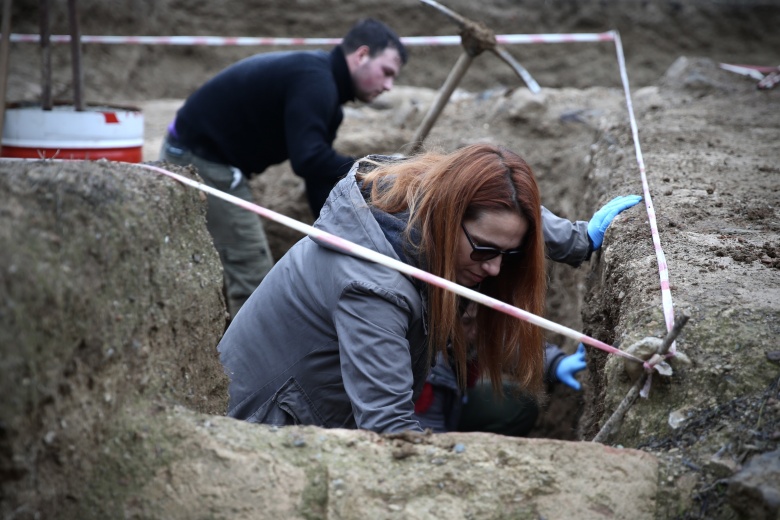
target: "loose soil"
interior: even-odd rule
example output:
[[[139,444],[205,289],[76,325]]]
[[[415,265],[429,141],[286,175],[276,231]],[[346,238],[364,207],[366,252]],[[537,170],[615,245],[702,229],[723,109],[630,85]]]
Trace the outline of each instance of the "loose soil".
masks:
[[[677,344],[693,363],[676,365],[673,378],[655,377],[649,400],[639,399],[609,442],[652,452],[663,462],[658,518],[735,518],[746,515],[728,501],[728,479],[756,455],[776,451],[780,438],[779,349],[776,338],[780,330],[780,116],[780,89],[757,90],[756,80],[719,69],[719,62],[778,65],[780,7],[769,1],[581,1],[488,2],[479,9],[462,0],[445,4],[466,16],[484,22],[498,34],[621,31],[639,138],[662,245],[668,265],[675,312],[692,317]],[[447,150],[472,142],[487,141],[505,145],[525,156],[539,178],[545,206],[562,216],[583,221],[613,196],[643,191],[613,44],[593,43],[509,47],[544,89],[535,96],[492,53],[479,56],[427,139],[425,146]],[[104,2],[82,1],[83,34],[190,34],[234,36],[340,36],[358,16],[373,15],[396,27],[402,36],[456,33],[446,18],[415,2],[238,2]],[[551,265],[548,318],[623,348],[646,336],[663,337],[665,332],[656,259],[646,209],[640,205],[620,216],[607,233],[604,248],[580,269]],[[165,127],[187,94],[231,61],[264,49],[84,46],[86,92],[90,101],[140,105],[146,120],[145,160],[155,161]],[[414,48],[398,87],[369,106],[350,105],[335,147],[356,156],[403,151],[460,51],[456,48]],[[581,393],[555,386],[533,436],[571,440],[592,438],[632,384],[616,359],[589,349],[589,370]],[[251,181],[259,204],[310,223],[301,182],[284,163]],[[29,44],[13,44],[8,100],[35,100],[40,93],[38,50]],[[14,2],[14,32],[37,32],[37,2]],[[54,56],[56,95],[67,98],[71,90],[67,50],[58,46]],[[300,236],[279,225],[267,223],[274,253],[279,258]],[[577,345],[567,338],[552,335],[548,338],[571,352]],[[62,12],[57,10],[52,32],[64,33]]]

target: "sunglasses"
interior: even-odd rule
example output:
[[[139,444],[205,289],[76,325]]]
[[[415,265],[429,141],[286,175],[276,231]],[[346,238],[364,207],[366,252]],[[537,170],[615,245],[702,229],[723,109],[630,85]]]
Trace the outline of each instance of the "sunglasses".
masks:
[[[505,261],[518,258],[520,253],[522,252],[522,246],[511,250],[501,250],[497,248],[488,246],[477,246],[462,222],[461,227],[472,249],[470,256],[471,259],[478,262],[482,262],[490,260],[500,255],[503,255],[502,261]]]

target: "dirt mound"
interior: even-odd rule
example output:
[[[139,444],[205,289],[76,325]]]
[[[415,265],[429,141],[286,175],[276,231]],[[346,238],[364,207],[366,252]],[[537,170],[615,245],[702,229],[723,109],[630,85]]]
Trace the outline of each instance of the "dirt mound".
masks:
[[[204,413],[222,414],[227,404],[227,382],[214,348],[225,327],[225,306],[221,291],[222,277],[217,256],[205,227],[205,206],[198,194],[154,173],[131,166],[105,162],[1,162],[0,189],[4,203],[0,216],[0,352],[2,363],[0,418],[0,468],[2,515],[10,518],[18,507],[67,514],[67,495],[78,501],[86,481],[98,486],[101,479],[116,481],[122,477],[100,460],[120,443],[107,433],[118,411],[145,401],[149,410],[178,403]]]
[[[780,22],[780,5],[767,0],[697,0],[682,2],[667,0],[527,0],[520,2],[497,0],[476,4],[469,0],[450,0],[441,3],[469,19],[485,23],[495,34],[594,33],[617,30],[621,36],[633,87],[655,84],[680,55],[706,56],[721,62],[776,65],[780,38],[776,28]],[[359,17],[374,16],[395,27],[400,36],[456,35],[459,29],[446,16],[417,0],[359,0],[355,1],[323,0],[315,4],[303,0],[129,1],[80,0],[81,32],[86,35],[161,35],[303,37],[340,38]],[[186,97],[199,85],[232,62],[255,53],[290,47],[199,47],[84,44],[85,94],[87,101],[136,100]],[[564,43],[508,46],[510,51],[542,86],[583,88],[621,85],[612,42],[596,43]],[[410,61],[401,74],[400,84],[439,89],[462,51],[460,47],[412,46]],[[36,99],[40,94],[40,58],[37,46],[29,43],[12,44],[8,100]],[[517,75],[492,52],[477,57],[463,80],[463,87],[472,91],[524,85]],[[65,45],[55,45],[52,56],[55,97],[71,97],[70,49]],[[39,33],[38,1],[18,0],[13,3],[13,32]],[[68,34],[66,2],[52,2],[51,33]]]

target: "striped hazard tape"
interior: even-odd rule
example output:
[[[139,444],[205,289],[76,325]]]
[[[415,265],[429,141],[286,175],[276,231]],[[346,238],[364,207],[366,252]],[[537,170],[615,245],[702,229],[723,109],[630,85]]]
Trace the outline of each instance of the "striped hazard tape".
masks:
[[[671,331],[674,325],[674,311],[667,262],[662,247],[639,140],[636,120],[633,109],[621,39],[617,30],[601,33],[541,34],[520,34],[496,35],[496,42],[500,44],[530,44],[596,42],[614,41],[627,105],[636,155],[654,247],[658,264],[663,312],[667,331]],[[82,35],[81,43],[116,44],[229,46],[319,46],[340,44],[341,38],[289,38],[255,37],[179,36],[98,36]],[[514,308],[508,311],[520,318],[603,350],[626,357],[633,357],[599,341],[571,330],[559,330],[560,325],[548,323],[542,318],[524,315]],[[413,46],[444,46],[461,44],[460,36],[423,36],[401,37],[403,44]],[[40,36],[36,34],[10,34],[10,42],[40,42]],[[463,294],[459,289],[454,291],[463,296],[506,312],[499,303],[481,301],[473,294]],[[66,43],[70,41],[70,35],[52,35],[49,40],[54,43]],[[260,215],[270,218],[265,208],[254,208]],[[668,356],[674,355],[676,349],[673,343]],[[410,274],[430,281],[421,273]],[[764,74],[759,69],[749,74]],[[645,397],[649,383],[643,391]],[[170,172],[157,171],[172,176]]]
[[[341,42],[341,38],[297,38],[251,37],[191,36],[121,36],[99,35],[81,35],[80,43],[101,44],[171,45],[190,46],[315,46],[336,45]],[[496,35],[496,42],[500,44],[533,44],[614,41],[614,35],[612,31],[603,33],[541,34],[518,34]],[[401,37],[401,41],[407,46],[450,46],[461,45],[461,37],[457,35],[445,36],[421,36]],[[40,43],[40,34],[10,34],[10,42]],[[49,40],[53,43],[70,43],[70,35],[52,35]]]

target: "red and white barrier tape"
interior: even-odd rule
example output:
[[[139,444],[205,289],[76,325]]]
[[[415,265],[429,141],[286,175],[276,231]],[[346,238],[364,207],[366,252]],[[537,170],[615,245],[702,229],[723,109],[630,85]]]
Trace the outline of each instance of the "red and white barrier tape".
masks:
[[[422,270],[296,220],[188,178],[156,166],[140,163],[124,163],[131,166],[140,167],[162,174],[186,185],[197,189],[253,212],[263,217],[325,242],[343,251],[367,260],[399,271],[509,315],[543,328],[605,351],[640,363],[648,370],[653,369],[648,363],[628,353],[579,332],[455,283]]]
[[[755,79],[760,80],[764,78],[765,74],[760,68],[755,66],[736,65],[721,63],[718,65],[721,69],[725,70],[739,74],[749,76]]]
[[[780,83],[780,66],[766,66],[744,65],[737,65],[721,63],[719,65],[721,69],[747,76],[760,81],[756,85],[758,89],[765,90],[771,89]]]
[[[336,45],[341,42],[341,38],[295,38],[249,37],[189,36],[119,36],[81,35],[80,43],[113,44],[171,45],[190,46],[317,46]],[[495,35],[498,44],[532,44],[612,41],[615,37],[611,31],[604,33],[544,34],[521,34]],[[452,46],[461,44],[461,36],[413,36],[400,38],[406,46]],[[40,34],[10,34],[10,42],[36,43],[40,42]],[[70,43],[70,35],[52,35],[49,40],[53,43]]]
[[[647,179],[645,167],[640,145],[636,120],[633,109],[628,79],[622,45],[619,33],[615,30],[615,43],[619,67],[624,89],[634,145],[643,189],[643,194],[659,269],[659,273],[663,311],[667,331],[671,331],[674,325],[674,311],[669,282],[668,267],[664,252],[661,246],[656,217]],[[648,377],[645,385],[640,394],[644,397],[648,396],[652,377]],[[676,342],[673,342],[666,357],[674,356],[676,349]]]
[[[600,341],[477,292],[392,259],[269,210],[160,168],[142,164],[136,165],[165,174],[183,183],[197,188],[306,234],[317,237],[339,248],[371,261],[385,265],[520,319],[605,351],[643,363],[647,369],[651,368],[646,362]],[[635,149],[643,190],[643,194],[658,264],[663,310],[667,331],[671,330],[674,324],[674,311],[670,288],[667,262],[660,241],[656,217],[647,179],[631,97],[621,39],[617,30],[603,33],[512,35],[496,35],[497,44],[525,44],[614,41],[625,95]],[[278,46],[333,45],[340,43],[341,38],[283,38],[172,36],[165,37],[145,36],[81,36],[82,43],[185,45],[274,45]],[[460,45],[460,36],[401,37],[404,45]],[[36,34],[11,34],[11,42],[40,42],[40,37]],[[57,43],[70,42],[70,35],[53,35],[51,41]],[[677,346],[673,343],[668,355],[673,356]],[[648,384],[642,394],[647,395]]]

